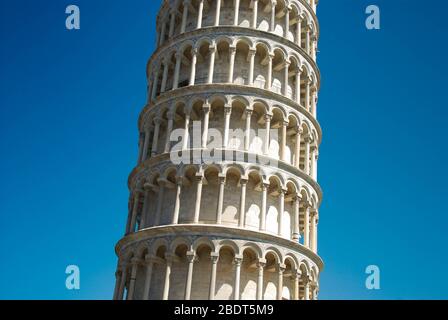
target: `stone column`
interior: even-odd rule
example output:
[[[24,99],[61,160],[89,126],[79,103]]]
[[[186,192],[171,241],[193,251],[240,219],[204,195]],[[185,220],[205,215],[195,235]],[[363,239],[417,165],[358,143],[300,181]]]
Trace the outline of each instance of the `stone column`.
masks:
[[[309,299],[310,301],[310,284],[311,280],[307,277],[309,276],[305,276],[304,279],[304,300],[308,301]]]
[[[168,76],[169,66],[169,61],[166,59],[164,63],[164,69],[163,73],[161,89],[161,93],[164,93],[166,90]]]
[[[177,52],[175,56],[176,57],[176,61],[174,79],[173,86],[173,90],[178,88],[179,82],[180,70],[182,58],[182,53],[178,52]]]
[[[156,98],[157,94],[158,85],[159,77],[159,69],[155,71],[154,80],[153,82],[152,93],[151,99],[154,100]]]
[[[163,121],[163,119],[159,117],[158,117],[154,120],[155,124],[155,128],[154,132],[152,148],[151,152],[152,156],[155,156],[157,153],[158,143],[159,139],[160,127]]]
[[[289,61],[285,61],[284,70],[284,83],[283,94],[286,98],[288,96],[289,78],[289,69],[290,63]]]
[[[268,69],[267,84],[266,89],[268,90],[272,90],[272,82],[273,64],[273,60],[274,56],[273,54],[269,54],[268,61]]]
[[[176,16],[176,12],[175,10],[171,10],[170,24],[169,33],[169,37],[172,38],[174,34],[175,20]]]
[[[213,252],[211,254],[211,274],[210,285],[209,296],[209,300],[214,300],[215,298],[216,277],[217,273],[217,265],[219,258],[219,253]]]
[[[311,220],[311,250],[315,253],[317,254],[317,234],[318,216],[319,218],[317,209],[315,209],[312,211]]]
[[[143,300],[149,300],[150,287],[152,276],[153,267],[154,263],[154,257],[150,256],[152,255],[147,254],[145,257],[146,273],[144,285],[143,296]]]
[[[197,29],[200,29],[202,26],[203,11],[204,5],[204,0],[199,0],[198,18],[197,23]]]
[[[262,205],[261,216],[260,227],[260,231],[265,231],[266,229],[266,223],[267,205],[267,190],[269,185],[265,183],[262,183]]]
[[[230,105],[225,105],[224,110],[225,119],[224,126],[224,135],[223,148],[227,148],[229,140],[230,121],[231,114],[232,110],[232,106]]]
[[[238,26],[239,15],[240,1],[241,0],[234,0],[235,6],[234,24],[234,26]]]
[[[241,178],[240,181],[241,188],[240,207],[239,227],[242,228],[246,227],[245,226],[246,206],[246,192],[248,180],[243,178]]]
[[[233,83],[234,70],[235,60],[236,50],[236,46],[231,46],[229,47],[230,53],[229,70],[229,74],[228,83]]]
[[[130,228],[127,233],[134,233],[135,231],[137,217],[139,204],[140,193],[141,191],[137,189],[138,190],[134,190],[134,197],[133,208],[131,217]]]
[[[283,274],[286,268],[287,267],[283,264],[279,264],[277,268],[278,273],[278,277],[277,294],[277,300],[282,300],[283,296]]]
[[[295,300],[299,300],[300,298],[299,292],[300,286],[300,280],[301,274],[300,270],[296,270],[293,275],[294,285],[293,299]]]
[[[294,219],[293,236],[292,240],[298,243],[300,239],[300,207],[301,195],[298,193],[295,198],[294,201]]]
[[[189,0],[184,0],[183,4],[184,8],[182,19],[181,30],[181,34],[185,33],[186,29],[186,26],[188,18],[188,13],[190,2]]]
[[[311,163],[310,174],[314,180],[315,178],[316,180],[316,163],[317,147],[313,145],[311,148]]]
[[[308,176],[310,173],[310,149],[311,137],[309,135],[305,136],[305,157],[304,162],[305,168],[304,166],[304,171]]]
[[[252,86],[253,86],[254,82],[254,70],[255,66],[254,66],[256,51],[256,49],[250,49],[249,52],[249,58],[250,62],[249,71],[249,85]]]
[[[214,25],[217,26],[219,26],[220,22],[220,14],[221,4],[221,0],[216,0],[216,10],[215,21]]]
[[[202,148],[207,148],[208,136],[209,124],[210,112],[211,108],[210,104],[207,103],[203,105],[204,117],[204,124],[202,140]]]
[[[295,91],[296,102],[300,105],[301,101],[301,74],[302,70],[299,68],[297,68],[296,73]]]
[[[191,291],[193,275],[194,264],[196,260],[196,256],[194,251],[190,251],[186,253],[186,255],[188,263],[188,267],[186,283],[185,292],[185,300],[190,300],[191,298]]]
[[[208,77],[208,84],[212,84],[213,83],[214,71],[215,57],[216,51],[216,47],[214,46],[212,47],[210,47],[210,61]]]
[[[147,159],[148,155],[149,144],[150,136],[150,131],[151,129],[149,125],[145,127],[145,136],[143,149],[142,158],[142,162],[143,162]]]
[[[310,210],[311,204],[307,202],[305,203],[304,204],[305,213],[304,222],[304,246],[308,248],[310,248]]]
[[[168,300],[169,298],[170,284],[171,270],[174,258],[172,255],[167,255],[166,258],[166,269],[164,283],[163,296],[162,300]]]
[[[182,150],[184,150],[188,149],[189,145],[189,130],[190,114],[186,114],[185,117],[184,129],[183,144]]]
[[[252,0],[253,2],[253,11],[252,28],[257,29],[258,12],[258,0]]]
[[[138,150],[138,159],[137,164],[140,164],[142,161],[143,148],[144,134],[140,133],[139,135]]]
[[[306,29],[306,38],[305,49],[306,53],[310,54],[311,53],[310,50],[310,33],[311,31],[309,26],[307,26]]]
[[[222,222],[223,206],[224,198],[224,194],[226,179],[226,177],[220,174],[218,177],[219,181],[219,188],[218,201],[216,222],[219,226]]]
[[[173,130],[174,123],[174,119],[175,115],[174,112],[170,112],[167,114],[168,118],[167,134],[166,137],[165,148],[164,152],[168,154],[171,150],[171,144],[170,137]]]
[[[178,224],[179,219],[180,201],[181,193],[182,189],[183,179],[182,177],[177,177],[176,182],[176,189],[175,202],[173,215],[172,224],[176,225],[177,224]]]
[[[131,269],[131,274],[128,291],[127,298],[127,300],[133,300],[135,289],[135,284],[138,267],[141,262],[141,260],[137,258],[133,257],[131,261],[132,268]]]
[[[234,292],[234,300],[240,300],[240,281],[241,267],[243,259],[243,256],[241,255],[236,255],[234,261],[235,269],[235,273]]]
[[[301,30],[302,18],[300,16],[297,18],[296,31],[296,43],[300,48],[301,46]]]
[[[275,9],[277,2],[273,0],[271,0],[271,19],[270,30],[271,32],[275,32],[275,21],[276,11]]]
[[[191,65],[190,80],[189,85],[191,86],[195,85],[196,70],[197,58],[198,53],[198,49],[193,49],[192,52],[192,60]]]
[[[267,114],[266,116],[265,114],[265,125],[266,123],[265,130],[265,134],[264,149],[264,153],[265,155],[269,155],[270,137],[270,124],[272,116]]]
[[[116,273],[115,271],[115,276],[116,278],[114,292],[113,296],[113,300],[118,300],[119,293],[121,280],[122,272],[118,267]]]
[[[195,207],[194,222],[196,225],[199,221],[200,212],[202,193],[202,188],[204,180],[204,177],[202,176],[196,176],[197,180],[197,185],[196,198]]]
[[[159,46],[162,46],[165,40],[166,28],[166,22],[164,19],[162,22],[162,27],[160,39]]]
[[[122,269],[121,275],[119,288],[117,298],[117,300],[123,300],[124,298],[124,292],[126,284],[127,278],[127,268],[128,268],[127,264],[124,264],[121,269]]]
[[[301,135],[303,131],[299,126],[297,129],[297,130],[295,142],[295,167],[298,168],[300,167],[300,154],[301,148],[300,150],[301,144]]]
[[[315,118],[317,117],[317,112],[316,108],[317,104],[316,102],[317,98],[317,89],[314,85],[311,89],[311,104],[310,111]]]
[[[165,186],[164,186],[162,181],[159,178],[159,187],[157,207],[156,213],[154,226],[158,226],[160,224],[160,220],[162,212],[163,204],[164,200],[164,196]]]
[[[285,196],[286,190],[282,190],[284,189],[280,190],[279,199],[279,207],[278,226],[278,236],[282,237],[283,222],[284,206],[285,200]]]
[[[244,150],[249,152],[250,146],[250,142],[251,124],[251,119],[253,111],[254,110],[246,109],[246,115],[245,138]]]
[[[289,34],[290,18],[290,8],[286,7],[285,10],[285,25],[284,38],[288,39]]]
[[[264,268],[266,265],[266,260],[262,258],[260,258],[257,263],[258,272],[257,287],[257,293],[256,300],[263,300],[263,284]]]
[[[280,158],[281,160],[286,162],[287,161],[286,156],[286,151],[287,133],[287,129],[289,122],[287,121],[283,121],[282,124],[281,140],[280,153]]]
[[[146,222],[146,214],[148,210],[149,200],[149,193],[151,190],[150,184],[146,183],[144,185],[144,198],[142,211],[140,215],[141,216],[140,219],[139,230],[141,230],[145,228]]]

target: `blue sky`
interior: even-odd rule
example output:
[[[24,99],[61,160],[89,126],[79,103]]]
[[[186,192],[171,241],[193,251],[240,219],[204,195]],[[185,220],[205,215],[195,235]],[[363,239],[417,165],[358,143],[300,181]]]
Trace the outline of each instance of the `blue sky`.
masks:
[[[96,0],[63,1],[1,0],[0,5],[1,58],[0,79],[0,177],[0,299],[108,299],[112,298],[116,261],[114,245],[124,232],[127,210],[128,194],[126,180],[137,159],[137,117],[146,100],[145,65],[154,48],[155,17],[160,2],[153,0],[114,1]],[[427,6],[416,0],[351,0],[331,1],[321,0],[318,11],[321,27],[319,63],[322,79],[318,111],[324,134],[319,163],[319,181],[324,191],[324,201],[320,211],[319,248],[326,267],[322,274],[320,299],[397,299],[446,298],[448,259],[446,254],[448,213],[446,199],[447,159],[445,121],[448,114],[445,92],[447,69],[446,28],[445,17],[448,5],[440,0]],[[366,291],[364,269],[371,263],[381,268],[381,291]],[[381,31],[367,31],[364,11],[368,4],[378,4],[381,10]],[[81,8],[81,31],[65,30],[65,7],[75,3]],[[81,291],[68,291],[65,287],[65,267],[71,264],[79,265],[81,272]]]

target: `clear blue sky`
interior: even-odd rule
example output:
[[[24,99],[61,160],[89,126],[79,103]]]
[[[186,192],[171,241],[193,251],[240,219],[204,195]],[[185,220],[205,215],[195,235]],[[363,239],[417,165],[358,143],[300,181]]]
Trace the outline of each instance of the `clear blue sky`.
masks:
[[[0,298],[73,299],[108,299],[112,298],[116,260],[113,247],[123,233],[126,219],[128,194],[126,180],[137,158],[137,117],[146,100],[145,65],[154,48],[155,17],[160,2],[155,0],[110,1],[102,0],[53,1],[1,0],[0,5],[1,42],[0,95],[0,178]],[[446,97],[447,56],[446,39],[446,15],[448,4],[439,0],[427,5],[415,0],[321,0],[318,12],[321,25],[319,64],[322,74],[322,85],[319,104],[319,119],[324,131],[324,141],[320,152],[319,173],[325,196],[320,214],[319,248],[326,265],[321,278],[321,299],[364,299],[447,298],[447,180],[446,119],[448,115]],[[382,15],[382,30],[369,32],[364,26],[365,9],[368,4],[379,4]],[[65,290],[65,267],[71,263],[81,267],[81,290],[76,292]],[[364,270],[370,263],[381,267],[381,291],[366,291]],[[81,31],[65,30],[65,7],[75,3],[81,8]]]

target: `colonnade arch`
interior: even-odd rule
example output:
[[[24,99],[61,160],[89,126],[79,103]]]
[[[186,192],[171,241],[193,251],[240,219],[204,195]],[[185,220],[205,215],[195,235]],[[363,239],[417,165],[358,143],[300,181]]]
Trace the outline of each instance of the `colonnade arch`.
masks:
[[[206,237],[199,238],[181,237],[174,239],[161,237],[151,242],[142,242],[121,252],[117,274],[117,283],[114,299],[167,300],[204,300],[208,299],[235,300],[317,300],[318,290],[318,268],[302,255],[290,250],[249,241],[220,238],[213,240]],[[153,274],[164,276],[155,278]]]
[[[285,96],[304,107],[316,117],[317,92],[318,84],[317,77],[313,69],[306,60],[281,45],[272,45],[262,40],[254,40],[244,37],[221,36],[216,39],[203,38],[186,41],[180,48],[171,47],[159,54],[159,58],[154,60],[151,64],[153,77],[149,81],[150,100],[154,100],[165,92],[183,87],[204,84],[232,84],[256,87],[268,90]]]
[[[290,0],[179,0],[175,6],[162,10],[158,18],[159,25],[157,44],[161,46],[177,36],[189,32],[206,27],[233,26],[256,29],[274,34],[285,38],[303,48],[315,59],[318,28],[313,16],[300,1]]]

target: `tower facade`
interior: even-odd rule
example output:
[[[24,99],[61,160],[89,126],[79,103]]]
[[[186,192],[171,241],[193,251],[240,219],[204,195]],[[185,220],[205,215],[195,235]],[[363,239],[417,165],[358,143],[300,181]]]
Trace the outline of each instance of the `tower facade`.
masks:
[[[317,182],[317,162],[322,133],[316,118],[320,76],[316,61],[317,40],[319,33],[316,11],[317,0],[164,0],[157,21],[157,48],[147,64],[148,100],[141,113],[138,124],[140,133],[138,163],[128,179],[130,192],[129,211],[125,235],[116,246],[118,261],[114,299],[280,299],[303,300],[317,299],[322,261],[317,253],[317,229],[322,192]]]

